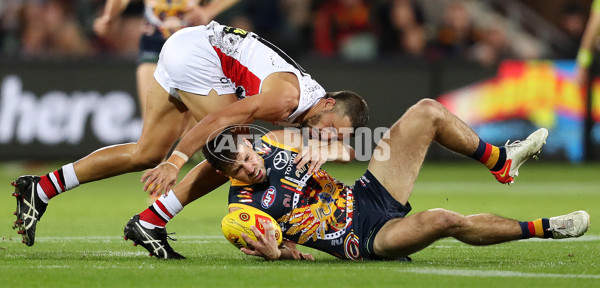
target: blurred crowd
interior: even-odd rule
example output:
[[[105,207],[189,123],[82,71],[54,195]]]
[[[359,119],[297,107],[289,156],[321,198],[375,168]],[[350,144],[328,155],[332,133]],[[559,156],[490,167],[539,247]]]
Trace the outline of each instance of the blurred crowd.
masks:
[[[434,61],[439,59],[456,58],[466,59],[485,65],[492,65],[503,59],[511,58],[520,59],[547,57],[542,48],[513,45],[506,29],[507,25],[499,25],[493,20],[476,22],[477,16],[468,8],[469,2],[459,0],[439,1],[443,6],[433,18],[427,11],[427,3],[437,3],[432,1],[400,0],[243,0],[216,18],[221,23],[253,31],[274,43],[294,57],[307,56],[356,60],[370,60],[380,58],[423,58]],[[119,57],[136,59],[139,37],[142,33],[144,2],[133,0],[119,19],[109,37],[98,37],[93,30],[93,21],[103,13],[105,0],[1,0],[0,5],[0,55],[5,58],[53,58],[94,57]],[[578,7],[571,7],[566,12],[563,30],[578,41],[585,26],[587,11]],[[575,55],[551,55],[555,57],[573,58]]]

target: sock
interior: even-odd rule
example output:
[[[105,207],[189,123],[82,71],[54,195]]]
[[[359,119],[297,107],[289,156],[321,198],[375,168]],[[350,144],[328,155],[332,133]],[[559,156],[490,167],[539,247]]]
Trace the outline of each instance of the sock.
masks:
[[[166,197],[163,193],[154,203],[145,210],[139,214],[140,216],[140,224],[145,228],[149,229],[153,229],[157,227],[165,227],[168,221],[170,220],[184,208],[177,198],[171,189]]]
[[[528,222],[526,221],[523,222],[519,221],[521,227],[522,233],[522,239],[526,239],[534,237],[541,238],[552,238],[552,232],[548,231],[549,227],[549,218],[541,218],[536,220]]]
[[[480,138],[479,141],[479,145],[477,149],[470,157],[478,161],[483,164],[492,171],[498,171],[502,169],[505,163],[506,159],[506,151],[504,147],[498,147],[485,142]]]
[[[66,165],[59,169],[40,177],[40,180],[37,185],[37,191],[38,195],[43,202],[46,203],[52,198],[63,192],[67,191],[76,187],[79,186],[79,182],[75,174],[74,168],[72,163]]]

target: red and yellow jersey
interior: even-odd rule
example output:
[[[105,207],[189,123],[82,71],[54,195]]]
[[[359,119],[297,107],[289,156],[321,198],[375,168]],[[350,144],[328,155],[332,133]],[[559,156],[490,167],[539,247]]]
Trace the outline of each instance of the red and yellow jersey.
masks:
[[[321,170],[311,175],[306,173],[307,165],[297,170],[294,161],[299,152],[295,149],[270,140],[265,136],[254,143],[254,148],[264,160],[267,171],[267,179],[264,183],[248,184],[233,180],[229,195],[230,207],[242,207],[246,205],[254,207],[266,212],[278,221],[285,238],[297,243],[323,251],[340,258],[353,260],[358,248],[357,239],[353,231],[354,201],[352,188],[345,185],[331,176],[326,171]]]
[[[145,0],[145,17],[147,21],[151,26],[161,32],[162,36],[166,39],[174,33],[182,28],[189,26],[190,24],[184,21],[184,16],[187,10],[192,7],[198,5],[198,0]]]

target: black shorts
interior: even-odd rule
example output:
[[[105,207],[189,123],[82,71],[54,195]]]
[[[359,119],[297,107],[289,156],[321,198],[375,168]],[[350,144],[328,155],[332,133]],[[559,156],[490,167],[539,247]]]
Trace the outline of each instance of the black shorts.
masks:
[[[376,256],[373,250],[373,244],[375,236],[385,223],[390,220],[396,218],[404,218],[412,209],[409,202],[405,206],[392,197],[392,196],[380,182],[367,170],[360,179],[355,182],[354,189],[354,197],[356,208],[356,214],[354,219],[355,225],[354,231],[359,238],[360,255],[366,260],[375,260],[380,258]]]
[[[159,58],[160,52],[166,40],[158,29],[151,34],[142,34],[140,41],[139,50],[138,63],[157,63]]]

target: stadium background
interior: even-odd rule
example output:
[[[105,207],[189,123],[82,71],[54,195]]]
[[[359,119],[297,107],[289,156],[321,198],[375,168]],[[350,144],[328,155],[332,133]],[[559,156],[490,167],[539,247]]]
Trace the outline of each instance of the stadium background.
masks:
[[[367,287],[548,287],[596,287],[600,276],[600,239],[595,223],[587,235],[570,241],[522,241],[487,247],[472,247],[447,238],[414,255],[412,263],[382,262],[349,263],[303,247],[301,251],[315,254],[316,262],[269,262],[244,256],[223,238],[218,224],[226,210],[226,186],[192,204],[168,224],[169,232],[178,232],[174,248],[189,258],[185,261],[157,261],[121,238],[123,226],[132,215],[146,208],[148,199],[141,190],[140,173],[132,173],[85,185],[54,199],[37,229],[36,246],[26,247],[11,226],[14,219],[11,181],[20,175],[46,173],[103,146],[136,140],[141,128],[135,85],[136,54],[141,22],[139,4],[132,3],[108,39],[99,39],[92,31],[92,22],[102,10],[104,0],[0,0],[0,186],[5,193],[0,204],[0,287],[111,287],[120,286],[247,287],[257,282],[263,287],[304,287],[313,280],[324,286]],[[393,1],[398,5],[411,3],[403,19],[413,19],[397,26],[385,21],[391,0],[245,0],[217,18],[220,22],[257,32],[287,51],[328,90],[352,89],[365,97],[371,108],[370,127],[389,126],[413,103],[424,97],[437,99],[475,128],[485,140],[502,145],[506,138],[520,139],[538,127],[548,127],[551,135],[539,161],[527,162],[514,186],[498,185],[488,171],[470,160],[433,147],[410,197],[415,212],[440,206],[464,214],[487,212],[526,221],[586,209],[594,219],[600,214],[599,171],[600,143],[600,82],[594,79],[589,96],[573,82],[573,64],[592,0],[458,0]],[[325,164],[329,172],[344,183],[352,183],[367,168],[365,162],[347,165]],[[450,26],[442,17],[451,10],[453,16]],[[397,42],[399,35],[411,35],[406,42]],[[342,23],[354,23],[348,30],[339,29]],[[593,107],[586,108],[587,97],[594,98]],[[340,2],[349,3],[348,10],[339,7]]]
[[[389,127],[409,106],[426,97],[437,99],[473,127],[486,140],[498,145],[507,138],[514,139],[522,138],[537,127],[547,127],[551,132],[545,151],[547,159],[576,163],[597,160],[600,148],[600,101],[592,101],[593,106],[587,109],[587,94],[573,82],[574,60],[591,1],[553,1],[553,5],[544,5],[544,1],[489,1],[374,1],[309,1],[293,4],[288,1],[242,1],[218,17],[218,21],[256,31],[287,51],[329,91],[346,89],[356,91],[366,99],[372,109],[370,127]],[[74,160],[102,146],[136,140],[141,130],[135,82],[137,41],[141,28],[141,3],[133,0],[119,21],[118,29],[108,38],[97,38],[91,29],[92,21],[103,10],[103,1],[72,1],[68,0],[24,1],[9,0],[0,5],[1,34],[0,83],[0,160]],[[391,5],[407,7],[403,19],[413,19],[396,24],[393,13],[389,13]],[[434,147],[428,157],[432,160],[447,160],[455,157]],[[600,83],[592,81],[590,98],[596,99],[600,93]],[[417,35],[404,40],[399,35]]]

